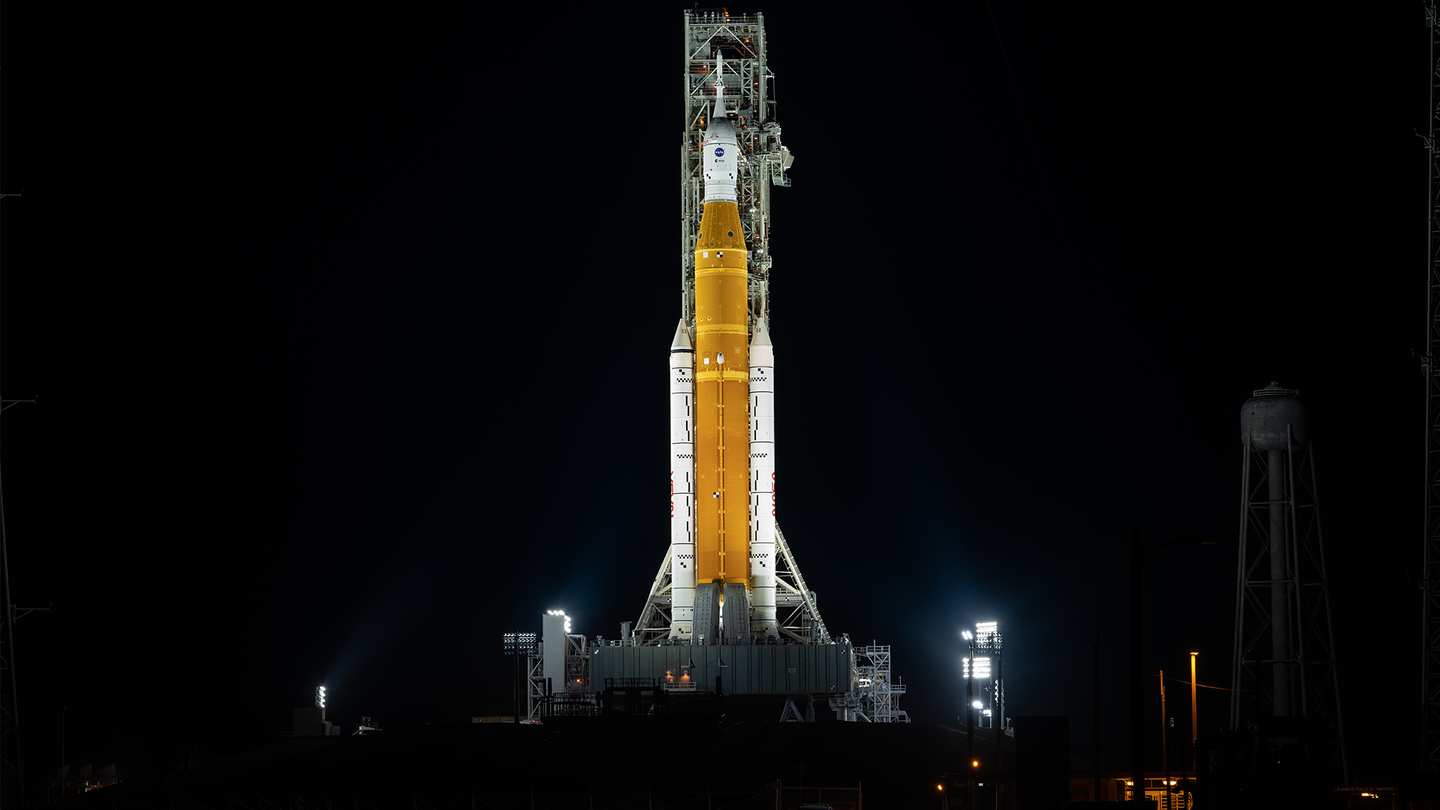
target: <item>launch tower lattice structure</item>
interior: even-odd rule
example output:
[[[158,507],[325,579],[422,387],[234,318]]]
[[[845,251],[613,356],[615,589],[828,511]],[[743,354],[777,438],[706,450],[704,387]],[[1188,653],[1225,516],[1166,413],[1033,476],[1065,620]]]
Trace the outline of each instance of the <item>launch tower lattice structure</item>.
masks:
[[[694,254],[703,208],[704,183],[701,168],[701,149],[706,120],[716,97],[716,80],[723,81],[726,108],[735,114],[740,150],[737,201],[750,262],[749,277],[750,333],[761,318],[768,325],[771,258],[769,247],[770,186],[788,187],[791,183],[784,173],[794,159],[781,142],[781,130],[775,119],[775,77],[767,65],[763,15],[730,15],[718,10],[684,11],[684,116],[681,149],[681,208],[680,255],[683,317],[694,333]],[[724,77],[717,76],[716,52],[724,55]]]
[[[1429,128],[1424,140],[1430,162],[1427,189],[1428,220],[1427,279],[1427,316],[1422,368],[1425,379],[1425,476],[1422,605],[1422,642],[1421,769],[1432,772],[1440,770],[1440,370],[1436,359],[1440,354],[1440,152],[1437,148],[1437,126],[1440,122],[1440,108],[1437,104],[1437,92],[1440,86],[1440,17],[1433,2],[1425,7],[1426,24],[1430,31],[1429,69],[1430,73]]]

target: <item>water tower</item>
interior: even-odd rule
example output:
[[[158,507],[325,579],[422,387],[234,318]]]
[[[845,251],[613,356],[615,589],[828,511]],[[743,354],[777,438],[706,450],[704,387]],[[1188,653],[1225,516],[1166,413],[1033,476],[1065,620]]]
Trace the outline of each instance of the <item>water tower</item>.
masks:
[[[1244,403],[1241,411],[1242,481],[1230,725],[1235,730],[1269,718],[1315,717],[1329,766],[1346,769],[1316,475],[1315,451],[1298,393],[1273,382]]]

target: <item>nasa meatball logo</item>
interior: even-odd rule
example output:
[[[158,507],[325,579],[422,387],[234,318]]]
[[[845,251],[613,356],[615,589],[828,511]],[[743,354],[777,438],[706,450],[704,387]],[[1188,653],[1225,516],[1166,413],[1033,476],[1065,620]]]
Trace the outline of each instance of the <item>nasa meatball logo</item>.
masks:
[[[717,147],[714,153],[717,158],[723,157],[724,153],[723,147]]]

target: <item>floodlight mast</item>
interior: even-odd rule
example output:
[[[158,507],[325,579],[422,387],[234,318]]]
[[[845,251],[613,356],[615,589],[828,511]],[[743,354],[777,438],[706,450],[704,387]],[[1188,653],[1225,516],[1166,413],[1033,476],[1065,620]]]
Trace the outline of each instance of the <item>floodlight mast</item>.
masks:
[[[973,699],[973,679],[975,643],[973,636],[969,631],[962,631],[962,636],[966,640],[969,654],[965,671],[966,690],[967,746],[967,759],[971,764],[967,777],[968,797],[967,807],[974,807],[976,803],[976,792],[975,777],[978,764],[974,756],[975,710],[978,704]]]

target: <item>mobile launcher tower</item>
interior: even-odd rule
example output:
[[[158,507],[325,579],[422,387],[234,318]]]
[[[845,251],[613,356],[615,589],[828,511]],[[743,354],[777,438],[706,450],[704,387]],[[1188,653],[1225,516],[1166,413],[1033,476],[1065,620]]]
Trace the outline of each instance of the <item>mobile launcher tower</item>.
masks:
[[[621,692],[627,713],[647,713],[685,695],[746,696],[785,702],[782,717],[811,719],[816,699],[826,700],[841,720],[880,722],[909,721],[896,704],[905,687],[891,679],[888,645],[853,646],[846,635],[831,636],[775,517],[774,351],[769,336],[769,284],[773,264],[768,242],[771,188],[791,185],[784,173],[793,160],[775,120],[774,76],[767,65],[763,16],[730,15],[722,10],[684,11],[684,116],[680,151],[681,211],[680,246],[681,316],[670,348],[671,540],[633,633],[625,623],[618,641],[586,642],[585,689],[601,711]]]

